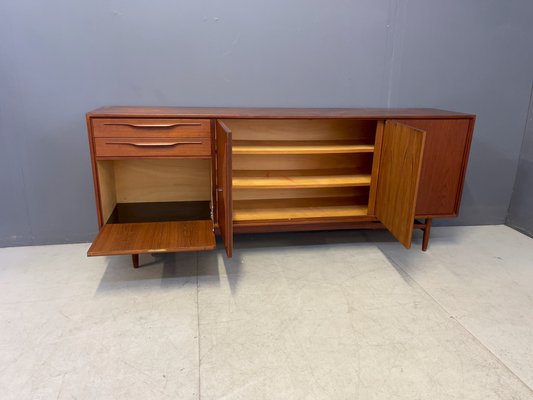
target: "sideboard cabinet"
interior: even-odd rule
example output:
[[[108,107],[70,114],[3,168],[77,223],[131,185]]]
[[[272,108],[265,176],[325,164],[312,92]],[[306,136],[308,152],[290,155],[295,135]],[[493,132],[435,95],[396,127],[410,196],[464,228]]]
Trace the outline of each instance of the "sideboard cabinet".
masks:
[[[134,266],[139,264],[138,254],[144,253],[210,250],[215,248],[215,232],[221,235],[228,257],[232,255],[234,234],[260,232],[386,228],[408,249],[411,245],[413,229],[424,230],[422,249],[426,251],[433,218],[457,217],[474,124],[476,116],[433,109],[287,109],[106,107],[87,113],[87,119],[99,230],[99,234],[88,251],[89,256],[132,254]]]

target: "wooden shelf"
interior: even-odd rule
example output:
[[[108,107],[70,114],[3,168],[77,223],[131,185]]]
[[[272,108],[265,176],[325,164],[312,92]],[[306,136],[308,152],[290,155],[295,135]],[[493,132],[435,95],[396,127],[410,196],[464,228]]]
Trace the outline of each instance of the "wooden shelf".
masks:
[[[305,219],[312,218],[343,217],[348,217],[367,216],[367,197],[339,197],[337,198],[304,198],[282,199],[271,199],[249,200],[234,201],[233,216],[234,221],[275,220]]]
[[[183,221],[161,222],[137,223],[107,224],[103,226],[88,252],[88,256],[95,256],[165,252],[173,252],[215,249],[216,244],[213,229],[213,222],[209,220],[201,220],[197,221]]]
[[[347,175],[325,176],[286,176],[264,177],[233,177],[233,189],[259,188],[311,188],[334,187],[369,186],[371,175]]]
[[[350,206],[325,206],[303,207],[272,208],[240,209],[234,209],[233,214],[233,220],[237,222],[242,221],[267,220],[288,220],[297,219],[320,218],[343,217],[348,217],[367,216],[367,207],[362,205],[352,205]]]
[[[232,153],[235,155],[244,154],[258,155],[273,154],[327,154],[350,153],[370,153],[374,152],[374,145],[337,141],[309,141],[303,142],[271,141],[237,141],[233,143]]]

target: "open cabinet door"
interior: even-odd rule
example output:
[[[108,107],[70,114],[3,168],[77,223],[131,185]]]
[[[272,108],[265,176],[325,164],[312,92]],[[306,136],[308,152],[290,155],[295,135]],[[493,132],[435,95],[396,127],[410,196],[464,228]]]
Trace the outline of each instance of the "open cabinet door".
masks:
[[[216,170],[217,216],[219,229],[221,234],[228,257],[232,257],[233,245],[233,229],[232,206],[232,144],[232,134],[228,127],[221,121],[216,121]]]
[[[394,121],[386,121],[383,137],[375,206],[375,215],[392,234],[397,239],[407,248],[411,247],[414,219],[426,132]]]

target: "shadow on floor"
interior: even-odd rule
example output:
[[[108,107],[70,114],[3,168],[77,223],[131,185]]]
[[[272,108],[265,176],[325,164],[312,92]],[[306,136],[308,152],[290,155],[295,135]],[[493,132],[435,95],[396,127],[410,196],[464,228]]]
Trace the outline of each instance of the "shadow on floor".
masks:
[[[306,246],[311,246],[333,244],[339,244],[360,243],[367,242],[361,230],[340,230],[338,231],[319,231],[297,232],[266,233],[246,234],[235,235],[234,244],[234,249],[237,250],[253,248],[268,248],[283,247]]]
[[[239,276],[247,251],[269,249],[275,252],[277,248],[281,250],[286,248],[321,246],[340,244],[374,244],[384,255],[404,279],[408,281],[408,274],[396,265],[391,251],[398,251],[398,243],[387,231],[373,230],[347,230],[345,231],[325,231],[247,234],[236,235],[234,241],[234,253],[232,258],[226,258],[224,246],[219,239],[216,251],[172,253],[142,254],[140,258],[140,268],[133,269],[130,256],[117,256],[107,257],[108,263],[97,290],[101,294],[135,287],[147,289],[151,288],[197,286],[198,277],[204,277],[211,278],[204,284],[215,285],[220,284],[220,267],[224,268],[225,275],[233,278],[228,280],[233,293],[238,289]],[[422,235],[419,231],[415,231],[413,239],[413,247],[411,251],[419,251]]]
[[[136,269],[132,267],[131,256],[117,256],[107,257],[108,262],[107,267],[100,281],[97,292],[101,294],[116,290],[122,290],[133,287],[140,287],[147,289],[158,287],[173,287],[196,286],[197,276],[197,252],[188,252],[184,253],[174,253],[140,254],[140,267]]]

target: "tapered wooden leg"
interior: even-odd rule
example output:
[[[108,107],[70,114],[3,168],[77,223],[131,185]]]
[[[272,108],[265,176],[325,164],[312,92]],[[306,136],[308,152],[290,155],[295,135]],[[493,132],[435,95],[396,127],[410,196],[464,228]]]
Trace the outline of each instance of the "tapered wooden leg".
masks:
[[[423,228],[424,233],[423,236],[422,251],[426,251],[428,247],[432,223],[432,219],[428,217],[425,221],[425,228]]]
[[[132,254],[132,259],[133,267],[135,268],[139,268],[139,254]]]

